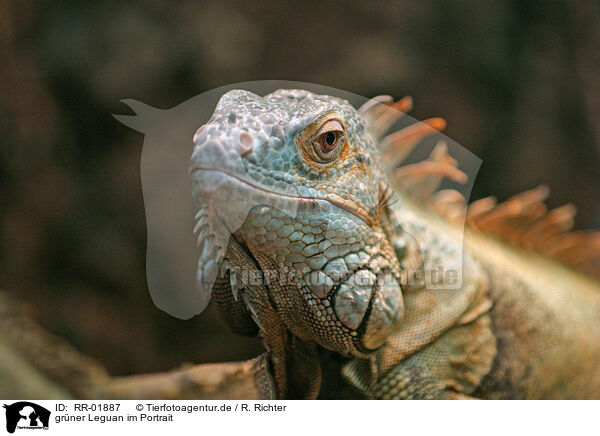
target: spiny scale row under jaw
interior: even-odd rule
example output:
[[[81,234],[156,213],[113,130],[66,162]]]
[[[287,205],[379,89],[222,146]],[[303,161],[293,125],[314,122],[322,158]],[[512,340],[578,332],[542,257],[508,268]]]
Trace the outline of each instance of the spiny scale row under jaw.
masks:
[[[203,244],[207,236],[209,228],[208,223],[208,210],[205,208],[201,208],[197,213],[194,218],[197,220],[193,230],[193,234],[197,235],[197,246]]]

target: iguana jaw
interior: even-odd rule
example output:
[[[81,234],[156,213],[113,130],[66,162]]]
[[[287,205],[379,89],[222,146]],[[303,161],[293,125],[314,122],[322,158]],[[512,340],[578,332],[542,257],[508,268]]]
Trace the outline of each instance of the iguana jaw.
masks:
[[[237,242],[255,256],[264,275],[281,270],[282,266],[294,271],[302,286],[269,287],[268,291],[277,308],[294,307],[300,319],[283,319],[292,332],[304,339],[314,340],[326,348],[348,355],[363,357],[378,348],[403,316],[402,292],[397,281],[394,255],[380,226],[364,218],[366,213],[352,205],[328,198],[306,197],[280,193],[221,170],[203,166],[193,166],[190,170],[194,184],[195,197],[207,214],[209,232],[204,234],[206,238],[213,236],[215,241],[229,239],[232,232]],[[322,230],[299,249],[293,249],[294,241],[290,232],[284,234],[268,224],[280,220],[279,228],[309,222]],[[335,222],[343,223],[341,228],[355,229],[344,236],[335,236]],[[331,284],[326,289],[308,280],[327,280]],[[271,241],[264,239],[265,231],[279,238]],[[306,325],[301,320],[303,316],[314,318],[313,322]],[[329,248],[339,247],[345,251],[331,254]],[[306,252],[310,245],[320,247],[315,252]],[[303,231],[303,240],[312,233]],[[207,195],[212,189],[214,197]],[[320,315],[329,309],[324,318]],[[223,254],[231,264],[228,254]],[[355,243],[355,250],[348,248]],[[304,316],[299,307],[304,307]],[[327,230],[333,227],[332,234]]]

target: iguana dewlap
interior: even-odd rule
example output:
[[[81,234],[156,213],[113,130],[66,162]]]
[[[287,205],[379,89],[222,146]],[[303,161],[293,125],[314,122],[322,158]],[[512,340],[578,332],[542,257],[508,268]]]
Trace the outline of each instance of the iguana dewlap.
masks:
[[[424,163],[396,168],[428,129],[443,127],[439,118],[381,138],[389,125],[411,103],[405,98],[390,108],[387,96],[372,100],[357,112],[347,101],[302,90],[280,90],[263,97],[239,89],[224,94],[209,121],[196,132],[190,170],[198,209],[196,230],[202,251],[198,268],[199,292],[212,293],[211,305],[235,332],[260,335],[268,351],[279,398],[600,398],[600,285],[594,279],[530,251],[515,248],[473,229],[466,231],[463,241],[460,220],[466,209],[454,190],[433,195],[443,176],[460,181],[465,177],[441,144]],[[472,226],[589,269],[599,244],[596,234],[574,237],[562,233],[569,212],[546,213],[542,202],[546,192],[540,187],[497,207],[492,200],[479,201],[467,210],[467,220]],[[422,281],[422,277],[435,270],[446,271],[435,288]]]

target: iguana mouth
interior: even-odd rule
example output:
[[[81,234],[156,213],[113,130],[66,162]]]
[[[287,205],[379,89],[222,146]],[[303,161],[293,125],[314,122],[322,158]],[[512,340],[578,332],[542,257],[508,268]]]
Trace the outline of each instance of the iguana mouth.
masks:
[[[201,166],[192,166],[189,171],[190,175],[200,171],[209,172],[218,172],[234,179],[241,183],[242,183],[253,189],[255,189],[270,195],[278,196],[296,200],[301,203],[305,203],[309,204],[321,201],[327,202],[335,206],[345,210],[353,214],[369,226],[373,226],[375,223],[372,217],[366,211],[350,201],[337,197],[332,196],[328,197],[298,196],[287,194],[269,189],[247,180],[224,170]]]

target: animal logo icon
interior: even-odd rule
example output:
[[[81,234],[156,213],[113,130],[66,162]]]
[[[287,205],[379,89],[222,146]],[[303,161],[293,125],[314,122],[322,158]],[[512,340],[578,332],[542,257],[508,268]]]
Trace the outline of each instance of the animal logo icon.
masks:
[[[17,428],[22,429],[47,429],[49,425],[49,421],[51,412],[45,408],[32,402],[21,401],[8,405],[4,405],[6,417],[6,428],[9,433],[14,433]]]

